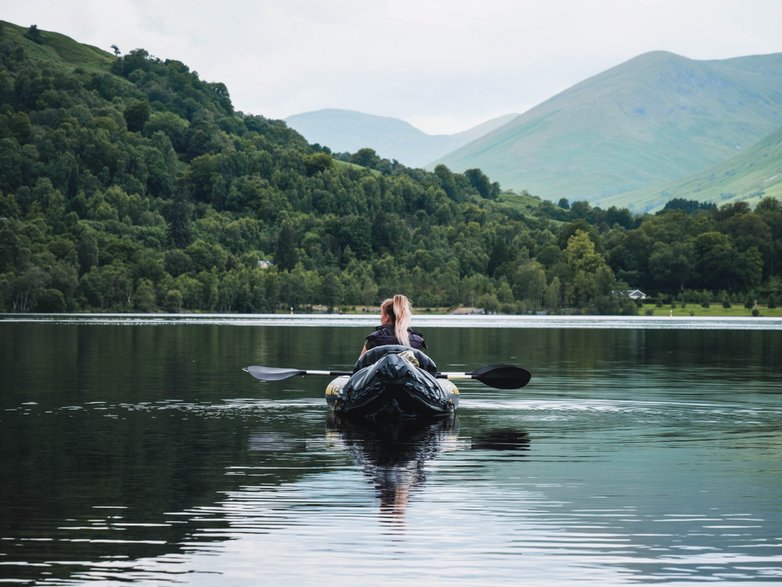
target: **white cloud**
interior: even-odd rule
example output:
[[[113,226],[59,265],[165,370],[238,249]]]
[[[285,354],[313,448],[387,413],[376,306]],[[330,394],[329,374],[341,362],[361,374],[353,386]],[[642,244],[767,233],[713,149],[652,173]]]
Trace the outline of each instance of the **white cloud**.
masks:
[[[777,0],[420,0],[330,0],[260,0],[186,1],[114,0],[109,3],[96,1],[29,0],[5,5],[2,18],[22,25],[37,24],[41,29],[58,31],[108,51],[114,43],[124,52],[143,47],[155,56],[180,60],[208,80],[226,83],[238,110],[278,118],[305,111],[335,106],[402,118],[429,132],[455,132],[504,113],[523,111],[579,81],[644,52],[663,48],[698,60],[782,51],[778,25],[782,20],[782,3]]]

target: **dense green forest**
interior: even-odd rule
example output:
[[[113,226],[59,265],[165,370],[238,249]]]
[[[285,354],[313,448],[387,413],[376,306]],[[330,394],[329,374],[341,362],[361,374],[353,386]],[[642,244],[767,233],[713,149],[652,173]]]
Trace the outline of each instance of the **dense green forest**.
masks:
[[[504,312],[561,311],[634,314],[638,308],[623,293],[637,287],[661,299],[732,303],[754,299],[774,305],[782,284],[782,208],[776,199],[764,199],[754,210],[743,204],[715,207],[677,199],[656,215],[634,216],[626,209],[602,209],[563,198],[556,204],[522,194],[504,193],[478,168],[455,174],[442,164],[432,172],[405,167],[368,149],[336,155],[318,145],[310,145],[282,122],[235,111],[225,85],[205,82],[182,62],[155,58],[143,50],[106,53],[52,33],[0,22],[0,312],[140,311],[269,312],[281,309],[369,305],[401,290],[419,306],[442,307],[466,305]]]

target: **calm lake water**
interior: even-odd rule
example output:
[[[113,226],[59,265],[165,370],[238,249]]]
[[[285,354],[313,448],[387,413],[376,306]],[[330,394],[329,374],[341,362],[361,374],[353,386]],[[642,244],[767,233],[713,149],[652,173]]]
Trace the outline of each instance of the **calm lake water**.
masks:
[[[415,318],[441,371],[468,371],[485,364],[511,362],[533,371],[533,381],[523,390],[496,390],[472,381],[460,383],[462,397],[457,419],[430,427],[364,428],[330,419],[323,395],[329,377],[310,376],[274,383],[255,382],[241,367],[254,364],[328,370],[350,369],[374,317],[234,317],[178,318],[72,317],[57,321],[4,316],[0,328],[0,583],[41,585],[324,585],[621,585],[782,584],[782,326],[779,322],[663,321]]]

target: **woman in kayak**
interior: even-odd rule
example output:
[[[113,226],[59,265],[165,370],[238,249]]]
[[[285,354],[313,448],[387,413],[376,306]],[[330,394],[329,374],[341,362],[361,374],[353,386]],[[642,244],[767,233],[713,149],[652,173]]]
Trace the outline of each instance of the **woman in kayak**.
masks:
[[[426,344],[422,335],[409,327],[412,317],[411,305],[407,297],[398,293],[392,298],[386,299],[381,305],[381,324],[373,333],[366,337],[366,342],[361,352],[362,356],[367,350],[381,345],[398,344],[418,349],[426,348]]]

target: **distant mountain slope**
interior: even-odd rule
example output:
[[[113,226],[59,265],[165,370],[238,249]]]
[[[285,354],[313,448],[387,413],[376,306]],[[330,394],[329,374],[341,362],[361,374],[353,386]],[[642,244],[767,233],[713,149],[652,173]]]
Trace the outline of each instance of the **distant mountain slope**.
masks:
[[[421,167],[501,126],[517,115],[511,114],[491,120],[463,132],[451,135],[430,135],[397,118],[377,116],[344,109],[325,109],[291,116],[285,119],[289,126],[301,134],[311,143],[317,143],[328,147],[334,152],[355,152],[362,148],[372,148],[382,157],[396,160],[408,166]]]
[[[753,146],[723,163],[683,180],[607,198],[601,201],[601,206],[609,206],[628,207],[635,211],[653,211],[662,207],[667,201],[676,198],[714,203],[718,206],[728,202],[745,201],[751,204],[755,204],[764,197],[773,197],[782,200],[782,128],[779,128]]]
[[[695,61],[667,52],[654,52],[642,55],[576,85],[521,115],[502,127],[440,159],[455,171],[477,167],[506,188],[523,189],[550,199],[563,197],[596,201],[605,196],[627,192],[682,177],[716,164],[749,147],[782,124],[782,53],[714,61]]]

